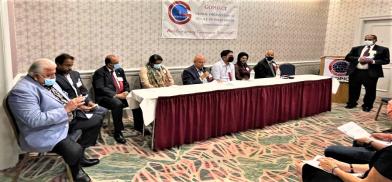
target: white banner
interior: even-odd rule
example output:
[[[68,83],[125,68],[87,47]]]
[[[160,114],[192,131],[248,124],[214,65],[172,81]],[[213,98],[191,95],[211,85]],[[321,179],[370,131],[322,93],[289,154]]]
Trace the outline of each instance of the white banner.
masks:
[[[237,0],[184,0],[180,1],[166,0],[162,0],[162,38],[175,38],[198,39],[237,39],[238,23],[238,5]]]
[[[347,71],[349,64],[344,58],[340,58],[326,57],[325,59],[323,76],[330,76],[337,79],[339,81],[344,82],[348,82],[348,76],[346,76]]]

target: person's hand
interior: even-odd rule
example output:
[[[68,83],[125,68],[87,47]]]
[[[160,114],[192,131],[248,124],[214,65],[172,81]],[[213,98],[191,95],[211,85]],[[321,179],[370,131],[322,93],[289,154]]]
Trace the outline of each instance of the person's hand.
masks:
[[[77,108],[81,106],[82,105],[84,105],[84,98],[83,96],[79,96],[75,98],[70,100],[64,107],[67,113],[73,111]]]
[[[128,94],[128,92],[121,92],[123,93],[116,94],[116,98],[122,99],[126,99],[126,98]]]
[[[208,77],[209,76],[209,72],[207,71],[206,71],[200,76],[202,80],[203,79],[204,79]]]
[[[364,137],[362,138],[358,138],[354,140],[356,141],[360,144],[367,144],[372,140],[368,137]]]
[[[336,161],[336,160],[333,159],[328,157],[324,157],[326,158],[321,158],[319,159],[320,165],[321,168],[331,173],[332,173],[333,168],[338,167],[338,165]]]
[[[371,136],[374,138],[381,140],[387,141],[390,140],[392,134],[384,133],[373,133]]]

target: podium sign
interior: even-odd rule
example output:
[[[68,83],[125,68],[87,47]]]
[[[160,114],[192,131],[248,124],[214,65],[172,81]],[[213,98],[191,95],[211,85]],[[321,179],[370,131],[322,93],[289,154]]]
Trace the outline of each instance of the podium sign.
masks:
[[[346,103],[348,100],[348,76],[346,76],[346,74],[349,64],[349,62],[345,61],[345,57],[341,56],[324,56],[326,57],[321,57],[320,68],[320,75],[329,76],[330,76],[337,79],[340,83],[337,93],[332,95],[332,102],[341,103]]]
[[[330,76],[337,79],[338,81],[343,82],[348,82],[348,76],[346,75],[348,67],[349,67],[349,62],[348,62],[342,57],[325,57],[324,60],[324,66],[323,75],[326,76]]]

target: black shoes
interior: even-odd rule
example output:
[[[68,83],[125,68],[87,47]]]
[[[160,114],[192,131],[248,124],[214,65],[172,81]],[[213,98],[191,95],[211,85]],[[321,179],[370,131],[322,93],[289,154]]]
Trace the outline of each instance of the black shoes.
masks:
[[[82,168],[81,168],[76,176],[74,180],[76,182],[89,182],[91,181],[90,177],[86,174]]]
[[[117,143],[124,144],[126,143],[126,141],[121,132],[117,132],[115,133],[114,134],[114,139],[115,139]]]
[[[362,107],[362,110],[365,112],[370,112],[372,108],[368,107]]]
[[[348,104],[344,107],[347,109],[351,109],[356,107],[356,104]]]
[[[80,162],[80,165],[83,167],[88,167],[98,164],[100,162],[99,159],[87,159],[84,157],[83,156]]]

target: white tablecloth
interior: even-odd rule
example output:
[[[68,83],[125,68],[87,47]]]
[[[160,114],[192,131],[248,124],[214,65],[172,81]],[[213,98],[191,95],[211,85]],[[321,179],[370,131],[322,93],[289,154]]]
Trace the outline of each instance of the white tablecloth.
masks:
[[[215,82],[202,84],[186,85],[176,85],[169,87],[142,89],[133,90],[127,97],[128,102],[131,109],[135,109],[140,107],[142,109],[144,122],[146,126],[152,123],[155,119],[155,111],[158,97],[162,97],[182,95],[189,94],[207,92],[219,90],[223,90],[243,88],[259,86],[263,86],[283,84],[299,82],[303,81],[307,81],[327,79],[331,78],[326,76],[312,75],[295,75],[293,79],[282,79],[277,77],[271,78],[256,79],[244,81],[236,81],[220,83]]]

